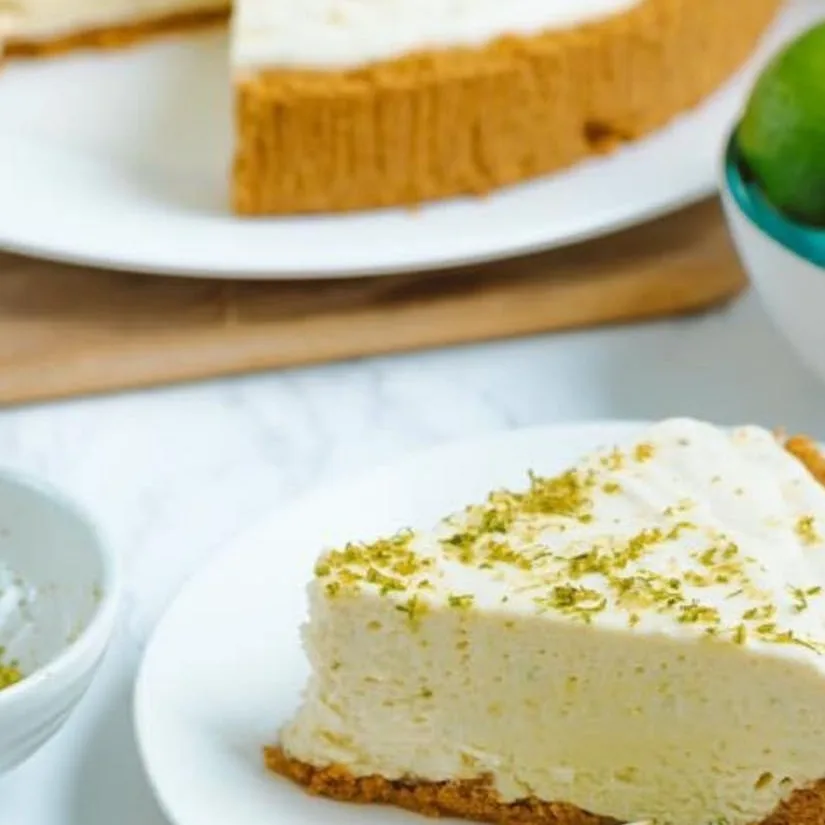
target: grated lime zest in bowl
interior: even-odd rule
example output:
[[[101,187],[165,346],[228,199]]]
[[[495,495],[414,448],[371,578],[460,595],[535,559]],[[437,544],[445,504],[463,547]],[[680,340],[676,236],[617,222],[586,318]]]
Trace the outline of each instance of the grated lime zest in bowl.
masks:
[[[0,691],[23,680],[23,674],[18,659],[9,653],[19,647],[21,643],[32,629],[31,606],[37,596],[36,589],[25,583],[11,568],[0,562]]]
[[[0,647],[0,690],[7,688],[22,680],[23,675],[19,668],[14,662],[4,663],[5,649]]]

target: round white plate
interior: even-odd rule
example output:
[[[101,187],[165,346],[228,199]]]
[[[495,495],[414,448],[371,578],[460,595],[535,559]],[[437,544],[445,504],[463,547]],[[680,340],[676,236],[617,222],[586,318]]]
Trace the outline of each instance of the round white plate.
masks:
[[[642,425],[607,421],[518,431],[428,451],[364,477],[320,491],[287,509],[239,540],[187,586],[160,623],[147,650],[138,679],[135,701],[135,729],[147,773],[164,810],[175,825],[274,825],[307,825],[313,821],[341,825],[410,820],[409,815],[385,809],[364,809],[308,797],[298,788],[266,772],[262,764],[262,747],[275,741],[278,729],[295,708],[308,671],[297,632],[305,616],[305,587],[320,549],[352,540],[368,540],[407,526],[430,527],[448,513],[481,498],[493,487],[524,484],[529,468],[546,474],[561,470],[595,447],[624,442]]]
[[[569,172],[481,199],[456,200],[428,206],[418,211],[388,210],[345,216],[250,220],[235,219],[227,212],[227,178],[231,147],[230,98],[224,34],[170,40],[123,53],[83,55],[26,65],[11,64],[0,79],[0,199],[0,247],[42,257],[138,271],[201,276],[277,278],[321,278],[429,269],[495,259],[592,237],[677,208],[713,192],[722,138],[733,121],[755,70],[769,49],[822,14],[821,0],[792,0],[761,53],[741,75],[702,107],[657,135],[607,158],[587,163]]]

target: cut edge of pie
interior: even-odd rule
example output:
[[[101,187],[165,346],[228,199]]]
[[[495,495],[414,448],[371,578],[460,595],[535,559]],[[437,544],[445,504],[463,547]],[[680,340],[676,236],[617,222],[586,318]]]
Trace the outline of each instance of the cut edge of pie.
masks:
[[[77,50],[88,49],[112,50],[125,48],[156,37],[201,29],[226,23],[229,18],[229,3],[225,8],[205,8],[201,10],[174,13],[149,19],[90,29],[81,29],[57,37],[33,40],[11,38],[5,46],[5,55],[10,58],[25,58],[29,59],[55,57]]]

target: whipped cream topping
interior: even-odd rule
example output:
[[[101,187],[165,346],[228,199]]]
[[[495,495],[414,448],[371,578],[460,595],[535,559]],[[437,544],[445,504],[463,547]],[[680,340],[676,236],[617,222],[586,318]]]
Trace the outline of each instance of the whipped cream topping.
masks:
[[[301,0],[297,3],[286,0],[237,0],[234,24],[233,59],[238,66],[327,68],[354,66],[422,50],[480,46],[504,35],[530,35],[550,30],[570,28],[626,11],[643,0]]]
[[[672,825],[703,825],[723,819],[730,825],[746,825],[764,818],[782,798],[825,774],[825,489],[764,429],[749,427],[729,432],[692,420],[670,420],[653,427],[633,444],[598,451],[558,477],[534,479],[526,491],[501,491],[427,531],[410,532],[369,544],[354,544],[323,554],[310,588],[311,616],[304,638],[314,671],[302,709],[282,734],[287,754],[315,765],[342,764],[354,774],[437,781],[489,776],[503,801],[529,797],[565,802],[625,821],[652,819]]]
[[[0,0],[0,59],[3,55],[3,49],[5,42],[8,38],[12,30],[13,24],[13,8],[3,4],[2,0]]]
[[[674,419],[652,428],[646,439],[629,450],[613,448],[597,453],[556,478],[535,478],[528,492],[498,491],[485,503],[448,518],[433,531],[406,534],[383,543],[331,553],[318,569],[327,572],[329,590],[365,588],[399,599],[411,598],[425,610],[427,602],[445,603],[456,594],[469,594],[476,609],[540,614],[605,626],[710,638],[748,646],[775,645],[783,655],[801,656],[825,670],[825,587],[825,490],[766,430],[745,427],[730,434],[699,422]]]

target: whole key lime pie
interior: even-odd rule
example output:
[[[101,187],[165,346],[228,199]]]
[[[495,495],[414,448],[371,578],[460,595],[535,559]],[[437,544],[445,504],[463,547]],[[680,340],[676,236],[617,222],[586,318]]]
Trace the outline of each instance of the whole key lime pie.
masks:
[[[228,72],[234,89],[236,134],[230,203],[238,214],[255,215],[336,211],[409,204],[457,195],[483,193],[553,172],[654,131],[710,94],[748,58],[781,5],[781,0],[367,0],[0,0],[0,46],[5,38],[8,57],[40,57],[87,45],[120,46],[162,31],[186,29],[233,18]]]

